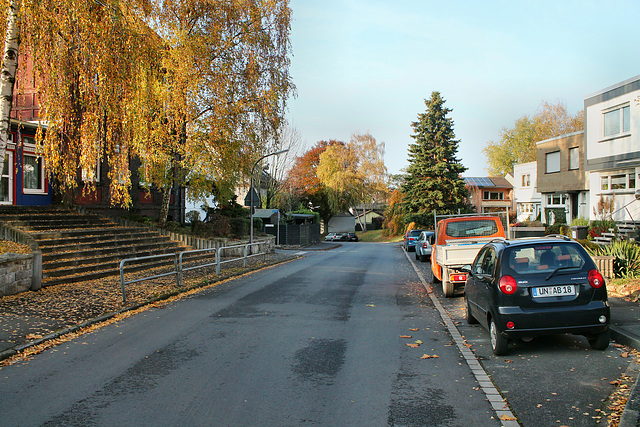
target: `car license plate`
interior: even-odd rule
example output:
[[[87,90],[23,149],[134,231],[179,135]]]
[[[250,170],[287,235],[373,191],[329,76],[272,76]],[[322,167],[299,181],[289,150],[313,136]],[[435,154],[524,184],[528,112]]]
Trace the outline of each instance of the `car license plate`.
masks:
[[[535,298],[547,297],[558,296],[571,296],[576,294],[575,287],[574,285],[561,285],[559,286],[536,287],[532,288],[532,296]]]

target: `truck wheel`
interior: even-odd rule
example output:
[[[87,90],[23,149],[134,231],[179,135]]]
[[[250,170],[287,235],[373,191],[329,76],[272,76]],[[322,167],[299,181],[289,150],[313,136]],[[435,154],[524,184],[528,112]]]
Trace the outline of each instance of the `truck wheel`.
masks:
[[[454,293],[454,284],[449,280],[449,276],[448,269],[447,269],[443,267],[442,274],[442,286],[443,292],[445,297],[448,298],[452,297]]]
[[[443,288],[443,292],[445,296],[445,297],[449,298],[453,296],[454,294],[454,284],[448,280],[449,279],[443,277],[442,284]]]

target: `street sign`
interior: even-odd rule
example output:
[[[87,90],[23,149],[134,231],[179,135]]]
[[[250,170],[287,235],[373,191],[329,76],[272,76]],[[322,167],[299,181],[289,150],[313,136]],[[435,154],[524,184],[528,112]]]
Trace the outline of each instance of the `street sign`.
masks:
[[[247,194],[244,200],[244,206],[249,207],[251,204],[251,192],[253,192],[253,206],[255,207],[259,207],[260,205],[260,200],[255,188],[251,188],[249,192],[247,192]]]

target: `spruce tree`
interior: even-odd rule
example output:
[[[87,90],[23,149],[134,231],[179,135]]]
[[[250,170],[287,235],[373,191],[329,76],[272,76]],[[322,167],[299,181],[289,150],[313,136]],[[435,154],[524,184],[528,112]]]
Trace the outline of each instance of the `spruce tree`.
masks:
[[[460,175],[467,170],[456,156],[458,151],[459,141],[455,139],[452,119],[447,116],[452,110],[444,106],[444,101],[439,92],[433,91],[430,100],[425,100],[426,112],[418,114],[418,121],[412,123],[414,143],[409,146],[409,163],[406,180],[402,187],[404,211],[408,222],[415,220],[425,226],[432,223],[432,213],[435,209],[439,214],[448,213],[457,213],[458,209],[466,210],[468,193],[464,180]]]

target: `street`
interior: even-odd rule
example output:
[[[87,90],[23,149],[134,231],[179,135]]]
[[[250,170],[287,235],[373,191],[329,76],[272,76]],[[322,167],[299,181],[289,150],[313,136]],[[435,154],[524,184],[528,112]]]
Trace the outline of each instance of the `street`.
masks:
[[[348,243],[335,250],[305,253],[301,259],[228,281],[209,290],[108,326],[0,371],[0,411],[3,425],[210,425],[220,426],[261,425],[501,425],[500,420],[454,341],[413,265],[427,282],[431,281],[428,264],[415,261],[396,244]],[[585,338],[566,336],[536,339],[529,344],[521,343],[505,357],[493,357],[488,341],[488,333],[480,327],[465,325],[463,298],[443,299],[440,287],[434,286],[435,294],[522,425],[595,425],[597,413],[612,390],[611,382],[620,377],[632,361],[620,357],[621,350],[613,346],[603,352],[590,350]]]

